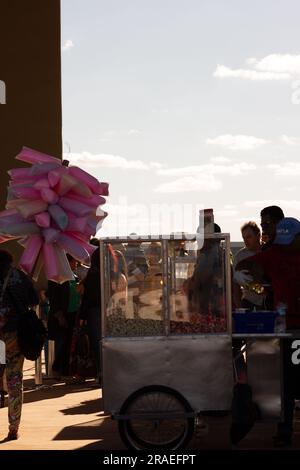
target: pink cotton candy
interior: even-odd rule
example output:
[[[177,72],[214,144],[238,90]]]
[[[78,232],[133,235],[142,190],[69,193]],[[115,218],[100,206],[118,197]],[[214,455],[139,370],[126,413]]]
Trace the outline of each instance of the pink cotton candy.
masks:
[[[40,195],[39,191],[38,191],[32,187],[19,187],[17,188],[11,188],[11,192],[13,196],[17,198],[21,198],[25,199],[32,200],[40,199]]]
[[[53,243],[57,241],[60,234],[61,233],[60,230],[50,227],[45,229],[42,232],[45,242],[49,244]]]
[[[15,214],[3,216],[0,216],[0,229],[3,228],[4,228],[8,225],[23,223],[24,221],[23,217],[19,214]]]
[[[37,214],[46,210],[48,206],[49,205],[45,202],[41,200],[36,200],[38,201],[32,201],[26,202],[16,206],[16,208],[21,215],[26,219],[31,216]]]
[[[32,166],[29,173],[35,177],[39,177],[48,174],[49,171],[54,170],[59,167],[57,164],[53,163],[43,163],[41,164],[37,164]]]
[[[89,217],[87,222],[89,227],[90,227],[92,234],[96,233],[99,222],[103,220],[104,219],[106,215],[102,216],[94,216],[94,215]]]
[[[87,224],[87,217],[76,217],[69,215],[72,214],[68,212],[67,214],[68,216],[69,222],[67,227],[66,228],[67,231],[72,232],[72,231],[79,232],[84,232],[85,228]]]
[[[2,224],[2,225],[15,223],[24,222],[24,220],[22,216],[20,215],[16,209],[11,209],[3,211],[0,214],[0,224]]]
[[[90,197],[86,198],[74,193],[72,190],[68,195],[68,198],[74,199],[76,201],[83,203],[96,209],[98,206],[103,204],[106,203],[106,199],[101,196],[95,195],[95,194]]]
[[[25,179],[30,178],[30,168],[16,168],[8,171],[8,173],[12,180],[19,180],[23,181]]]
[[[23,179],[21,184],[19,180],[11,180],[9,183],[9,189],[25,187],[30,188],[34,187],[34,186],[37,181],[37,179],[32,178],[30,179]]]
[[[85,184],[91,189],[95,192],[94,188],[98,188],[97,187],[99,183],[97,179],[83,170],[75,166],[71,166],[70,168],[69,166],[69,173],[73,176],[78,180]]]
[[[53,219],[54,220],[61,230],[65,230],[68,224],[68,217],[66,213],[59,205],[55,204],[53,205],[49,205],[48,210],[48,211]]]
[[[51,188],[55,187],[58,184],[60,180],[62,175],[66,173],[67,171],[66,167],[60,166],[62,167],[53,170],[48,173],[48,180]]]
[[[74,275],[70,267],[65,251],[60,248],[59,246],[55,246],[55,251],[58,269],[58,274],[55,279],[52,279],[57,283],[61,284],[69,280],[73,280],[74,279]]]
[[[102,182],[98,182],[97,186],[95,187],[94,192],[99,195],[106,196],[110,195],[109,194],[109,187],[108,183]]]
[[[74,203],[74,202],[75,201],[70,198],[66,197],[61,197],[59,201],[59,205],[64,209],[71,212],[76,215],[80,217],[83,217],[91,213],[93,209],[85,204],[78,202]]]
[[[91,256],[96,249],[97,247],[88,243],[86,240],[84,235],[76,233],[77,234],[66,232],[66,234],[76,242],[82,246],[89,254]]]
[[[32,236],[31,236],[26,245],[26,249],[24,251],[20,260],[19,265],[26,273],[30,275],[31,274],[33,270],[39,254],[43,243],[43,241],[40,235],[34,235]]]
[[[40,195],[43,200],[49,204],[55,204],[58,202],[59,198],[57,194],[52,189],[48,188],[42,188],[40,191]]]
[[[40,213],[35,216],[35,220],[38,226],[44,228],[48,228],[50,225],[50,216],[48,212],[44,212]]]
[[[67,173],[63,174],[62,174],[60,179],[56,190],[58,195],[62,196],[67,193],[73,188],[77,185],[77,180]]]
[[[102,210],[96,215],[100,206],[106,202],[102,195],[108,195],[108,183],[101,183],[91,175],[77,167],[69,167],[56,158],[34,150],[24,147],[16,158],[31,164],[31,168],[19,168],[13,169],[8,172],[11,178],[9,183],[6,210],[0,213],[0,242],[17,238],[19,243],[24,247],[24,252],[20,261],[20,266],[23,270],[37,279],[43,264],[48,279],[60,283],[74,278],[66,257],[66,252],[80,261],[88,262],[96,247],[89,244],[90,236],[94,235],[100,221],[107,215]]]
[[[22,161],[32,164],[39,163],[43,163],[54,162],[58,164],[61,164],[61,160],[57,158],[41,152],[32,149],[27,147],[23,147],[21,151],[15,158]]]
[[[34,188],[39,190],[47,188],[49,188],[49,183],[48,178],[40,178],[39,180],[34,183]]]
[[[82,182],[78,182],[72,189],[72,193],[73,192],[86,199],[91,197],[93,194],[89,187]]]
[[[24,203],[24,204],[28,202],[26,199],[16,199],[12,200],[7,200],[6,207],[8,210],[17,208],[20,204]]]
[[[10,235],[14,237],[18,236],[19,237],[27,236],[28,235],[35,234],[39,233],[39,229],[36,223],[28,222],[21,222],[19,223],[7,225],[6,226],[1,228],[1,233],[3,233],[6,235]]]
[[[89,258],[89,254],[86,249],[73,238],[67,235],[63,234],[61,234],[57,242],[58,245],[76,259],[81,262],[86,262]]]
[[[0,218],[3,217],[7,217],[9,216],[18,214],[18,212],[14,209],[10,209],[2,211],[0,213]]]

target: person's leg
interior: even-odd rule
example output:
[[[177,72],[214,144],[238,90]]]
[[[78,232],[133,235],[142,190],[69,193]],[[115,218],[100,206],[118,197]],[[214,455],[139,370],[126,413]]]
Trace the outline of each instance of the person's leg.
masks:
[[[282,360],[283,374],[282,378],[283,394],[283,411],[284,417],[282,421],[278,425],[278,429],[277,436],[275,436],[275,443],[279,445],[284,445],[286,442],[287,444],[291,441],[293,430],[293,422],[295,401],[294,390],[294,371],[292,365],[291,359],[292,353],[291,344],[291,340],[283,340],[282,345]]]
[[[62,363],[63,345],[63,333],[61,329],[54,340],[54,359],[52,367],[52,371],[54,376],[58,378],[59,377],[63,374],[62,370],[62,366],[61,361]]]
[[[74,329],[76,316],[76,312],[68,312],[66,317],[67,321],[67,325],[63,344],[63,355],[62,353],[63,361],[63,375],[66,376],[70,376],[70,366],[71,350],[72,340]]]
[[[44,351],[45,367],[45,371],[47,377],[48,375],[48,371],[49,367],[48,369],[49,357],[49,353],[48,340],[46,340],[44,344]]]
[[[100,321],[100,313],[98,308],[92,308],[88,310],[87,317],[87,321],[88,333],[92,351],[94,356],[96,367],[97,373],[97,377],[101,382],[101,367],[100,344],[100,340],[101,336],[100,327],[101,322]]]
[[[233,362],[234,368],[235,376],[234,378],[235,382],[243,383],[247,383],[247,372],[246,365],[242,349],[245,343],[242,339],[239,339],[233,338],[232,341]]]
[[[23,369],[24,357],[20,352],[17,340],[17,333],[15,332],[5,334],[6,352],[6,375],[8,395],[8,409],[9,431],[10,436],[17,435],[21,417],[23,397]]]

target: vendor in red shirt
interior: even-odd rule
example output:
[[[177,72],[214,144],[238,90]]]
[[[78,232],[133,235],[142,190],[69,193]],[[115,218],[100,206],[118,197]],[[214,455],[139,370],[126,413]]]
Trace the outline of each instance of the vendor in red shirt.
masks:
[[[253,276],[255,280],[260,281],[263,275],[267,274],[271,281],[274,292],[274,303],[275,309],[281,302],[287,305],[287,329],[300,329],[300,221],[293,218],[285,218],[277,225],[277,234],[272,246],[265,251],[261,252],[250,258],[245,259],[238,264],[236,268],[240,270],[248,269]]]
[[[274,293],[274,304],[275,308],[283,302],[286,306],[286,321],[288,330],[300,330],[300,221],[294,218],[284,218],[278,224],[276,230],[276,236],[272,246],[265,251],[257,254],[240,262],[236,267],[237,270],[249,270],[254,279],[258,281],[261,280],[263,275],[267,274],[271,281]],[[300,365],[294,365],[291,359],[293,351],[291,346],[295,338],[291,339],[284,339],[282,342],[283,354],[283,386],[284,408],[284,421],[278,425],[278,432],[275,438],[275,442],[276,446],[283,446],[291,444],[293,425],[294,401],[298,396],[300,392]]]

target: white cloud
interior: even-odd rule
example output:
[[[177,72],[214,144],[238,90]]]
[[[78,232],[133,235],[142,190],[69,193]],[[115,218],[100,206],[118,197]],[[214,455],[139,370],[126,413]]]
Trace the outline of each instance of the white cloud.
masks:
[[[267,165],[267,168],[273,170],[276,176],[300,176],[300,163],[296,162],[288,162],[281,165],[279,164],[273,164]]]
[[[231,162],[231,159],[223,156],[218,156],[216,157],[212,157],[210,160],[214,163],[227,163]]]
[[[284,54],[271,54],[260,60],[254,58],[250,60],[255,69],[259,71],[270,72],[281,74],[288,74],[291,76],[295,76],[300,75],[300,55]]]
[[[158,186],[155,190],[155,192],[166,193],[175,193],[192,192],[196,191],[198,192],[202,191],[206,192],[219,191],[222,187],[222,182],[216,179],[213,175],[204,173],[203,175],[193,176],[189,176],[183,177],[168,183],[164,183]]]
[[[109,168],[118,168],[126,170],[148,170],[154,166],[155,162],[151,162],[151,164],[146,163],[140,160],[128,160],[125,158],[117,155],[105,154],[92,154],[88,152],[84,152],[80,153],[71,153],[64,156],[66,159],[70,161],[70,164],[78,165],[82,165],[83,167],[94,168],[94,169],[102,167]],[[158,162],[157,165],[161,165]]]
[[[281,141],[287,145],[292,146],[299,146],[300,144],[300,137],[295,137],[284,135],[283,134],[280,138]]]
[[[166,165],[158,162],[151,162],[149,163],[150,167],[151,168],[156,169],[158,170],[163,168],[167,166]]]
[[[170,109],[169,111],[169,108],[152,108],[151,111],[153,113],[162,113],[164,114],[169,113]]]
[[[137,129],[130,129],[127,133],[129,136],[134,135],[132,136],[136,135],[140,135],[141,133],[141,131]]]
[[[214,73],[213,76],[219,78],[237,78],[249,80],[290,80],[300,76],[300,55],[286,54],[269,54],[261,59],[253,58],[246,59],[246,64],[251,68],[243,68],[233,69],[224,65],[218,64]]]
[[[210,138],[206,139],[206,143],[210,145],[216,145],[220,146],[225,147],[232,150],[251,150],[259,147],[269,142],[264,139],[248,135],[237,135],[225,134],[219,136],[215,138]]]
[[[63,51],[67,51],[74,47],[74,44],[72,40],[71,39],[67,39],[64,43],[62,47],[62,48]]]
[[[290,74],[286,73],[262,72],[254,70],[248,69],[233,69],[223,65],[218,64],[216,69],[213,74],[214,77],[219,78],[238,78],[248,80],[256,81],[277,80],[286,80],[290,79]]]
[[[244,162],[241,162],[230,165],[223,165],[209,164],[189,166],[186,167],[172,168],[158,170],[157,174],[164,176],[177,176],[181,177],[186,176],[196,176],[222,174],[230,176],[235,176],[239,175],[246,174],[256,169],[255,165]]]

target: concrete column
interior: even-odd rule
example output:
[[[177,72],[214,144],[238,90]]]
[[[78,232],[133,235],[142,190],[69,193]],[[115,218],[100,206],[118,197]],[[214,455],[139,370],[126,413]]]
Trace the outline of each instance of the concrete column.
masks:
[[[1,161],[0,210],[4,209],[8,179],[7,169],[23,165],[13,159],[24,145],[62,158],[62,142],[61,129],[62,125],[61,108],[61,49],[60,26],[60,0],[11,0],[1,2],[0,7],[1,26],[0,31],[0,151]],[[16,249],[17,243],[9,243],[2,246],[14,251],[15,256],[21,251]]]

